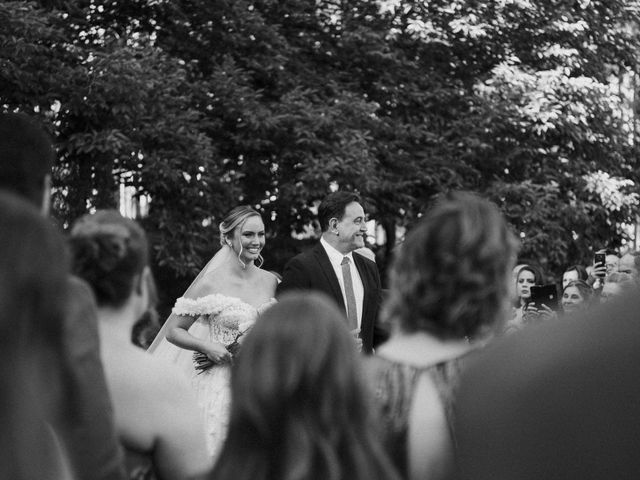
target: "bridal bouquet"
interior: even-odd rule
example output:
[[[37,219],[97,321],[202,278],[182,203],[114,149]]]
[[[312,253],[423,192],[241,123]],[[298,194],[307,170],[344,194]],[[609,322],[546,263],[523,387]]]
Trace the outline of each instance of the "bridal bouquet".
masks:
[[[194,352],[193,357],[196,371],[200,374],[206,371],[215,365],[221,365],[233,362],[233,357],[240,351],[240,343],[239,339],[244,335],[245,331],[238,332],[238,334],[230,344],[224,345],[231,355],[231,358],[217,362],[213,361],[205,354],[201,352]]]

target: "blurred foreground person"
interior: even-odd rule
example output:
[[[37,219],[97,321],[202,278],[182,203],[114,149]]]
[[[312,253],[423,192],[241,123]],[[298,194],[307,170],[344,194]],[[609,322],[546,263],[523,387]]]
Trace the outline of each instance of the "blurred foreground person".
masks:
[[[482,353],[480,360],[468,368],[461,381],[456,413],[456,428],[458,444],[458,479],[489,480],[569,480],[636,479],[640,470],[638,447],[640,416],[640,324],[636,315],[640,308],[640,299],[636,295],[592,310],[582,317],[563,322],[551,322],[502,339]]]
[[[638,282],[638,274],[640,267],[640,252],[636,251],[630,251],[623,255],[620,259],[618,269],[619,272],[628,274],[633,277],[634,281]]]
[[[124,447],[129,478],[187,479],[206,473],[211,465],[205,446],[204,429],[195,398],[188,383],[175,367],[156,360],[150,354],[134,345],[131,340],[133,326],[149,306],[151,275],[148,264],[148,246],[145,233],[139,225],[114,210],[84,216],[73,226],[70,239],[73,271],[90,284],[97,298],[101,353],[109,388],[112,394],[117,432]]]
[[[99,346],[95,307],[95,301],[88,286],[77,278],[69,276],[67,280],[69,292],[64,318],[62,338],[65,360],[69,366],[70,384],[73,399],[71,416],[55,426],[70,457],[75,476],[81,480],[119,480],[125,478],[122,455],[116,439],[110,395],[107,389],[99,354]],[[51,183],[51,171],[55,156],[51,139],[36,121],[23,114],[5,113],[0,115],[0,188],[14,193],[30,202],[45,216],[49,215]],[[54,255],[63,255],[61,250]]]
[[[0,418],[0,478],[8,480],[55,479],[72,478],[66,456],[62,454],[51,425],[66,421],[71,414],[69,407],[71,401],[63,340],[63,321],[66,303],[68,265],[62,238],[34,207],[12,195],[0,192],[0,326],[1,330],[0,341]]]
[[[625,293],[631,290],[637,289],[637,285],[634,281],[632,275],[621,272],[614,272],[606,278],[600,294],[600,303],[606,303],[621,296]]]
[[[369,401],[370,396],[362,379],[355,340],[348,330],[344,315],[330,299],[319,293],[291,293],[282,296],[280,302],[269,309],[259,318],[248,335],[232,369],[232,406],[227,438],[210,478],[214,480],[372,480],[397,479],[396,474],[382,448],[373,426]]]
[[[414,230],[410,232],[402,246],[392,268],[389,298],[383,313],[394,329],[391,339],[379,348],[369,364],[377,398],[382,409],[381,417],[386,435],[386,446],[396,465],[407,479],[445,479],[452,469],[455,440],[452,415],[461,361],[474,348],[488,339],[497,328],[501,328],[510,312],[510,292],[513,263],[516,254],[517,244],[505,221],[495,205],[473,194],[459,192],[448,195],[429,211]]]

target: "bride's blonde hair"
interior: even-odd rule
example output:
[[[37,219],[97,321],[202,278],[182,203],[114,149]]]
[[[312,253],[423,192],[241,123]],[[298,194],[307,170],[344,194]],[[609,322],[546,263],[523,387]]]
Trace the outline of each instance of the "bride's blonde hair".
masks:
[[[220,239],[220,243],[222,246],[226,245],[231,246],[228,240],[229,235],[233,233],[237,228],[242,228],[242,227],[248,218],[255,216],[262,218],[260,213],[249,205],[241,205],[234,208],[227,214],[219,225]],[[260,254],[258,258],[259,264],[256,266],[260,267],[264,262],[264,260]],[[243,266],[245,265],[240,259],[241,251],[238,254],[238,259]]]

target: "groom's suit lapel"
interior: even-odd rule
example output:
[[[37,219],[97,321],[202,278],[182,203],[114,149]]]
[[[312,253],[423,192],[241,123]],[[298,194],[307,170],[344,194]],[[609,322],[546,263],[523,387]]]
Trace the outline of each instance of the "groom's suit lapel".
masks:
[[[333,294],[333,296],[337,303],[345,310],[343,295],[337,278],[328,256],[323,246],[319,242],[315,248],[314,253],[322,274],[325,278]]]

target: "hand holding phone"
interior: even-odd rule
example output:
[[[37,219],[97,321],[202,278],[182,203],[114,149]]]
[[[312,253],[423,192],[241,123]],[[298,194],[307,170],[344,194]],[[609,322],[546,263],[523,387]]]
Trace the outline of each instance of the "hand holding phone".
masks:
[[[549,284],[545,285],[535,285],[530,288],[531,295],[529,302],[544,310],[544,306],[551,310],[556,311],[558,310],[558,290],[555,284]]]
[[[594,275],[597,277],[604,278],[606,275],[606,253],[595,253],[594,258]]]

